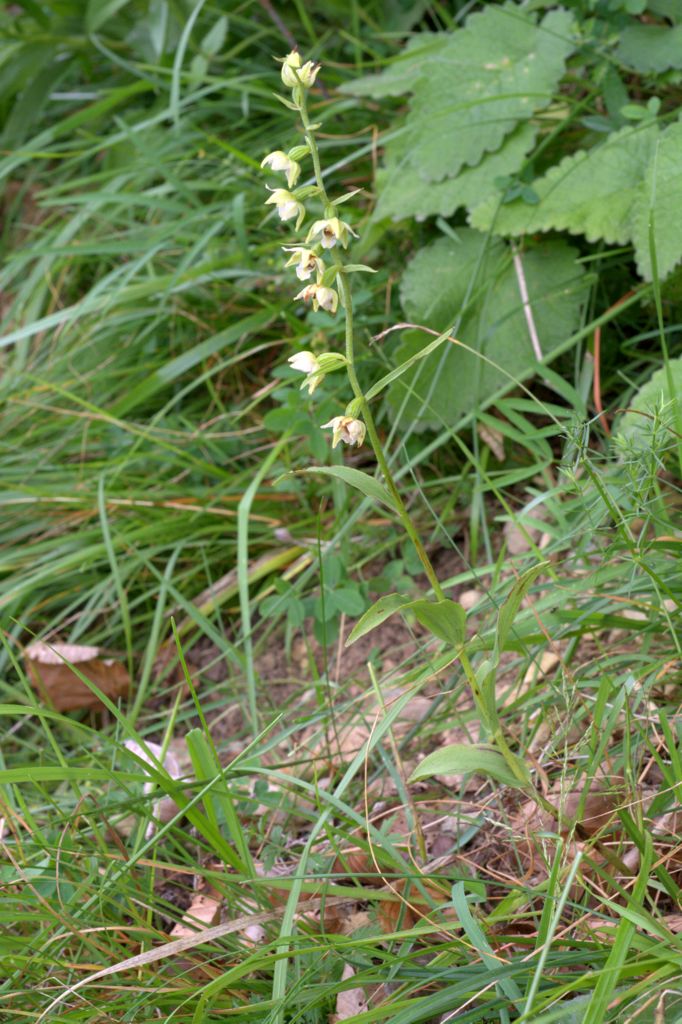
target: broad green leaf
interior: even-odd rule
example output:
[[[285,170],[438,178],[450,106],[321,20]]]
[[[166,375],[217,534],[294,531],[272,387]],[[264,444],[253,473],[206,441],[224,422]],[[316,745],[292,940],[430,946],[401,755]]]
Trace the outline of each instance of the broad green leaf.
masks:
[[[429,75],[433,66],[434,60],[438,60],[441,52],[448,45],[450,37],[445,33],[423,32],[413,36],[400,54],[380,73],[357,78],[340,86],[339,92],[359,96],[368,96],[375,99],[402,95],[413,90],[421,79]]]
[[[515,235],[556,229],[583,234],[592,242],[600,239],[613,244],[625,244],[632,239],[634,211],[641,200],[641,188],[647,168],[655,152],[658,130],[654,123],[630,126],[610,135],[603,143],[588,151],[581,150],[566,157],[532,185],[541,202],[531,206],[520,199],[499,207],[498,199],[489,199],[474,210],[469,219],[471,225],[483,231],[491,230],[500,235]]]
[[[409,217],[423,217],[434,215],[449,217],[460,207],[474,208],[490,196],[501,197],[494,181],[501,177],[515,174],[521,167],[535,140],[536,128],[527,122],[509,134],[497,151],[487,154],[475,167],[462,167],[456,175],[426,186],[404,145],[404,136],[387,146],[385,158],[386,167],[377,174],[376,184],[379,198],[371,220],[378,220],[388,217],[397,220]]]
[[[123,7],[129,3],[129,0],[89,0],[87,7],[86,18],[86,27],[88,32],[96,32]]]
[[[640,73],[656,72],[660,73],[670,69],[682,69],[682,25],[671,27],[649,24],[632,24],[621,30],[619,44],[614,55],[618,59]]]
[[[390,594],[380,598],[368,609],[364,613],[353,628],[346,641],[347,647],[377,627],[402,608],[405,604],[409,604],[410,599],[398,594]]]
[[[564,230],[583,234],[591,241],[603,240],[612,244],[634,243],[638,268],[645,280],[651,280],[653,273],[649,240],[649,224],[653,222],[659,276],[664,279],[682,258],[682,123],[671,124],[662,134],[654,121],[649,120],[611,134],[602,145],[568,156],[532,184],[540,203],[531,206],[520,199],[500,207],[497,199],[492,197],[474,209],[469,218],[471,226],[501,235],[516,235],[552,230]]]
[[[682,122],[672,125],[662,134],[653,154],[644,178],[639,205],[634,212],[633,234],[638,270],[645,280],[651,280],[653,276],[650,247],[649,224],[652,219],[656,249],[657,272],[663,280],[682,258]]]
[[[663,366],[654,372],[650,379],[643,385],[629,403],[629,409],[618,421],[617,434],[635,447],[651,448],[652,415],[656,409],[662,410],[664,420],[668,420],[674,427],[674,410],[672,405],[667,368]],[[682,401],[682,356],[668,362],[673,384],[673,392],[678,402]]]
[[[223,46],[227,35],[228,25],[228,20],[226,16],[222,15],[217,20],[201,42],[201,48],[202,52],[210,57],[212,57],[219,53]]]
[[[296,474],[311,473],[320,474],[336,478],[360,491],[366,496],[385,505],[395,512],[395,505],[390,494],[384,485],[368,474],[351,467],[341,466],[324,467],[320,466],[297,471]]]
[[[464,642],[466,634],[466,614],[462,606],[449,599],[445,599],[435,602],[422,599],[408,603],[403,610],[411,610],[419,622],[435,636],[453,646],[458,648]]]
[[[409,80],[414,96],[405,124],[406,137],[404,147],[411,165],[424,181],[435,182],[454,177],[463,166],[478,164],[485,153],[496,151],[516,125],[550,103],[564,70],[565,62],[573,47],[571,14],[562,10],[550,11],[541,23],[520,5],[508,3],[503,6],[489,5],[467,19],[465,27],[450,33],[445,44],[439,41],[437,59],[427,58],[419,74],[413,74]],[[417,54],[424,56],[425,49],[417,47]]]
[[[518,280],[507,245],[464,227],[457,231],[457,241],[444,237],[422,249],[410,263],[403,277],[401,296],[407,320],[441,331],[454,324],[476,292],[477,285],[486,292],[485,299],[466,310],[457,330],[457,337],[468,349],[449,340],[391,384],[388,394],[389,408],[417,430],[445,425],[455,427],[478,407],[483,409],[498,394],[537,372],[538,365],[528,330]],[[539,244],[521,256],[533,314],[544,357],[550,360],[554,350],[565,344],[579,324],[581,306],[587,293],[583,270],[575,261],[575,251],[561,241]],[[405,331],[393,357],[399,365],[417,357],[434,339],[422,331]]]
[[[444,774],[475,773],[488,776],[503,784],[521,789],[523,785],[510,769],[501,753],[492,746],[485,744],[452,744],[443,747],[426,756],[415,769],[410,777],[409,782]]]
[[[334,588],[332,592],[337,608],[341,611],[348,615],[355,616],[361,614],[364,605],[364,601],[362,596],[357,589],[350,587],[343,587],[341,588]]]

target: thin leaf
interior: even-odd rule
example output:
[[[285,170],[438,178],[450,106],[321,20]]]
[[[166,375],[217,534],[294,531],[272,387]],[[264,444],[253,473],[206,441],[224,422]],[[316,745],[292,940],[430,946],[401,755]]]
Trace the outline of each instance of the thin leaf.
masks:
[[[464,889],[464,884],[461,880],[452,887],[452,902],[465,934],[480,956],[482,962],[489,970],[496,972],[499,967],[499,957],[493,953],[492,948],[485,935],[480,924],[474,918],[469,908]],[[521,1014],[523,999],[520,989],[513,978],[505,978],[498,983],[498,987]]]
[[[366,393],[366,398],[368,401],[380,394],[382,390],[399,377],[416,363],[428,356],[440,346],[448,337],[453,329],[449,326],[446,330],[425,347],[407,359],[383,377],[378,380]]]

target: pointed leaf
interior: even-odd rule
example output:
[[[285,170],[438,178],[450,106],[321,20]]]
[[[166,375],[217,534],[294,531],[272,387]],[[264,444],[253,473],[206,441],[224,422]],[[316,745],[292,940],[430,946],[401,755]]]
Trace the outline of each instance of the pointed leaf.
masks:
[[[368,401],[375,397],[386,387],[398,378],[416,363],[422,359],[428,356],[440,346],[448,337],[451,333],[452,328],[448,328],[424,348],[419,351],[415,354],[407,359],[384,376],[372,386],[366,394],[366,398]]]
[[[355,625],[346,641],[346,646],[348,646],[377,627],[402,608],[405,604],[409,604],[410,599],[398,594],[392,594],[381,597],[368,609],[364,613]]]
[[[428,755],[414,770],[408,781],[412,782],[421,779],[443,774],[476,773],[486,775],[503,784],[513,787],[522,788],[523,784],[512,772],[501,753],[492,746],[483,744],[474,745],[452,744],[441,748]]]
[[[368,474],[351,467],[341,466],[332,466],[330,467],[312,467],[297,471],[297,474],[310,473],[316,473],[336,478],[360,491],[366,496],[385,505],[394,512],[395,505],[390,494],[384,485]]]
[[[452,887],[452,901],[459,921],[467,937],[480,957],[484,966],[493,973],[498,973],[500,966],[500,958],[493,950],[480,924],[471,913],[465,891],[464,884],[461,880]],[[516,982],[513,977],[503,977],[499,983],[499,989],[504,993],[511,1004],[515,1006],[519,1014],[523,1014],[523,996]]]
[[[228,26],[228,20],[226,16],[221,15],[203,39],[201,43],[201,50],[206,54],[211,57],[215,56],[222,48],[226,38]]]
[[[499,611],[496,635],[495,654],[498,658],[504,647],[522,600],[539,574],[549,565],[549,561],[543,561],[525,571],[515,582],[508,596]]]
[[[421,599],[407,604],[403,610],[412,610],[418,621],[434,635],[455,647],[460,647],[464,642],[466,634],[466,613],[462,606],[448,598],[437,602]]]

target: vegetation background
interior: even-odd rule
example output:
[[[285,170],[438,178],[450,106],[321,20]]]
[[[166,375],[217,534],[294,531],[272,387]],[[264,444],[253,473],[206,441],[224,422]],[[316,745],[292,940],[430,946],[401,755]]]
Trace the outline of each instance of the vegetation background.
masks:
[[[200,0],[25,0],[0,8],[1,360],[0,613],[2,617],[0,792],[0,1019],[33,1021],[322,1022],[667,1022],[682,1019],[680,600],[682,217],[682,6],[674,0],[580,0],[565,4],[344,0],[224,3]],[[373,405],[389,460],[447,593],[466,608],[476,667],[494,650],[498,612],[520,574],[547,561],[517,614],[497,667],[496,701],[507,732],[550,811],[474,764],[445,762],[428,781],[407,782],[426,754],[489,739],[469,700],[460,663],[409,614],[344,647],[350,629],[376,598],[397,591],[413,599],[428,593],[419,562],[385,507],[312,468],[348,466],[376,473],[369,450],[333,450],[319,425],[342,413],[350,395],[334,376],[309,397],[286,358],[298,351],[340,348],[343,320],[296,305],[280,247],[290,238],[265,201],[263,156],[301,141],[273,59],[293,49],[323,65],[311,98],[328,185],[337,194],[357,190],[343,212],[359,235],[352,257],[375,268],[354,286],[362,387],[403,368]],[[453,334],[464,343],[421,356],[432,336],[404,323]]]

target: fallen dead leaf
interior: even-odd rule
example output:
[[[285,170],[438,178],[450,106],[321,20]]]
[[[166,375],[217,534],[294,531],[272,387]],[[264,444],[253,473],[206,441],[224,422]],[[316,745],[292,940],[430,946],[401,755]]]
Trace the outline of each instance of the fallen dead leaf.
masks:
[[[164,755],[163,748],[159,745],[150,741],[146,741],[145,748],[133,740],[126,740],[123,746],[153,768],[155,761],[161,764],[173,779],[182,778],[183,772],[178,759],[173,751],[167,750]],[[154,816],[161,824],[165,824],[179,813],[179,807],[173,798],[165,795],[154,804]],[[152,792],[155,787],[155,783],[151,781],[144,784],[143,790],[145,794]],[[155,830],[155,822],[151,821],[148,826],[146,832],[146,838],[150,838]]]
[[[48,644],[36,641],[24,650],[24,658],[27,671],[33,687],[48,706],[59,712],[87,709],[101,710],[103,706],[99,697],[87,686],[69,665],[77,666],[78,670],[112,701],[127,695],[130,688],[130,677],[125,667],[112,659],[101,659],[99,647],[58,643]]]
[[[195,894],[189,907],[183,916],[182,920],[175,924],[170,934],[173,939],[184,938],[193,935],[197,932],[213,926],[219,921],[221,909],[221,899],[215,891],[200,891]]]
[[[542,527],[533,525],[532,520],[542,522],[546,517],[546,511],[543,505],[536,505],[527,512],[520,514],[516,520],[509,520],[504,525],[503,532],[509,554],[516,555],[529,551],[533,545],[542,545]]]
[[[477,426],[477,431],[482,441],[489,447],[497,461],[501,462],[505,462],[505,455],[504,436],[501,431],[488,425],[479,422]]]
[[[330,1015],[330,1024],[336,1024],[358,1014],[366,1012],[368,1007],[364,991],[362,988],[345,989],[344,991],[338,993],[335,1014]],[[347,981],[355,976],[355,971],[351,965],[347,964],[343,967],[342,981]]]
[[[471,610],[485,598],[485,594],[480,590],[471,588],[460,592],[457,598],[458,603],[467,611]]]
[[[560,662],[560,658],[558,654],[551,650],[544,650],[541,655],[539,661],[533,661],[525,673],[523,680],[523,686],[526,687],[534,683],[539,679],[548,675]]]

